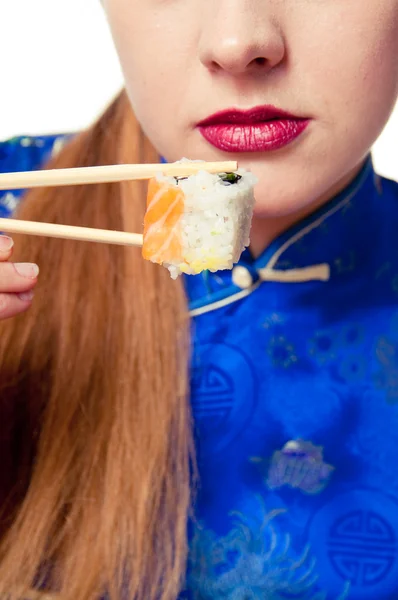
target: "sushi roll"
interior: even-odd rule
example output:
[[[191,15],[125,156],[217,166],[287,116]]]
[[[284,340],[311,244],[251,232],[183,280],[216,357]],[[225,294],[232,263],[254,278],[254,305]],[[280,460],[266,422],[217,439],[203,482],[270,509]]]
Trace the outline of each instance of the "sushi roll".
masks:
[[[188,177],[178,178],[159,175],[149,181],[147,201],[147,209],[144,222],[143,257],[148,260],[163,265],[169,269],[172,278],[176,279],[181,273],[190,274],[197,274],[205,270],[214,271],[230,269],[239,259],[242,252],[248,245],[254,202],[253,188],[257,180],[252,173],[240,169],[233,173],[211,174],[205,171],[200,171]]]

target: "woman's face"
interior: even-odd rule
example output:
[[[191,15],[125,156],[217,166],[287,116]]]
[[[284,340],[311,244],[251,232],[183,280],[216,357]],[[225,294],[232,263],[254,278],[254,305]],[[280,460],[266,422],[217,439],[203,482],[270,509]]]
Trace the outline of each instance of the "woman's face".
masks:
[[[385,124],[394,106],[398,92],[398,0],[103,0],[119,55],[133,109],[146,133],[159,152],[171,162],[182,157],[209,160],[237,160],[240,166],[251,169],[260,179],[256,191],[258,216],[279,217],[305,211],[338,191],[357,169]],[[233,111],[208,121],[208,117],[228,109]],[[235,110],[258,109],[242,115]]]

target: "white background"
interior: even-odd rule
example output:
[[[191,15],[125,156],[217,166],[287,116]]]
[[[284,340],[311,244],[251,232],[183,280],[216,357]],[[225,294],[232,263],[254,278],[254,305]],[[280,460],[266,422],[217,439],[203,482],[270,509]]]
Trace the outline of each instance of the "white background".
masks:
[[[115,52],[99,0],[0,0],[0,140],[18,134],[60,133],[79,130],[94,120],[122,86],[122,77]],[[398,107],[374,149],[375,168],[382,174],[398,180]]]

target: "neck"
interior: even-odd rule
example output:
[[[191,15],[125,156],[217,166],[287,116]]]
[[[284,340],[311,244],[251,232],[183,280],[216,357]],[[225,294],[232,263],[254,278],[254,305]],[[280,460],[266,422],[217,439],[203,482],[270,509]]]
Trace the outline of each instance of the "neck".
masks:
[[[257,258],[278,236],[328,202],[349,185],[363,167],[365,160],[363,161],[353,169],[324,194],[315,201],[298,210],[288,214],[269,217],[254,214],[252,224],[250,236],[250,250],[254,258]]]

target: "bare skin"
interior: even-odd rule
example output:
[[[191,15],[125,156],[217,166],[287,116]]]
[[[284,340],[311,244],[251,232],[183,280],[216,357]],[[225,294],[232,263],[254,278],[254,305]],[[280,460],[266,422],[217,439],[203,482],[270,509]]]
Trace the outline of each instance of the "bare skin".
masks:
[[[0,320],[10,318],[26,311],[32,303],[33,295],[33,290],[37,282],[38,270],[37,265],[28,263],[14,263],[10,262],[12,254],[12,239],[7,236],[0,236]]]
[[[172,162],[186,156],[193,159],[215,160],[236,159],[242,167],[250,168],[260,180],[256,188],[256,205],[251,241],[252,250],[258,254],[283,230],[327,201],[347,185],[356,174],[387,121],[396,103],[398,90],[398,0],[210,0],[102,0],[119,56],[132,106],[144,130],[160,153]],[[197,126],[198,122],[216,112],[229,108],[247,109],[261,105],[270,105],[311,120],[307,130],[292,143],[276,151],[249,153],[231,153],[219,150],[203,138]]]
[[[251,169],[260,180],[256,188],[256,204],[251,237],[251,249],[256,256],[280,233],[330,199],[347,185],[357,173],[392,112],[398,96],[398,0],[205,0],[102,0],[120,59],[131,104],[144,130],[158,151],[172,162],[186,156],[193,159],[216,160],[235,159],[242,167]],[[212,114],[227,108],[249,109],[266,103],[310,120],[309,126],[297,140],[281,149],[269,152],[236,154],[218,150],[202,137],[197,124]],[[27,277],[22,277],[9,262],[11,249],[0,251],[0,320],[27,310],[32,300],[19,298],[18,293],[32,291],[38,279],[33,269]]]

